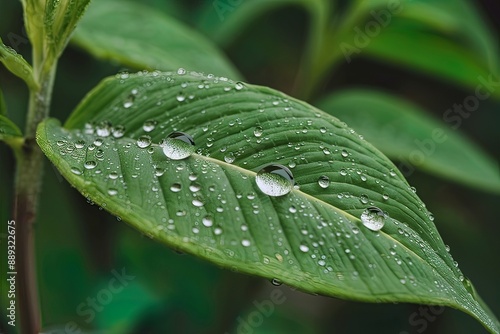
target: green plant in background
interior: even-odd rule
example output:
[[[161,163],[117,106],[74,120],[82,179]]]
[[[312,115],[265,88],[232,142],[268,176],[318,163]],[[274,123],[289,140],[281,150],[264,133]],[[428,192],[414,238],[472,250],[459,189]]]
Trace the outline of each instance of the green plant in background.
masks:
[[[22,1],[26,29],[32,48],[31,66],[15,51],[1,43],[0,59],[8,70],[25,81],[31,93],[24,134],[7,116],[7,108],[0,94],[0,139],[12,148],[16,159],[15,205],[12,217],[17,227],[18,321],[24,332],[37,332],[40,326],[32,225],[35,220],[43,166],[43,152],[69,183],[88,199],[148,236],[179,251],[190,254],[235,271],[268,278],[306,292],[368,302],[404,302],[449,306],[471,315],[492,333],[500,333],[500,324],[451,257],[433,222],[434,218],[405,179],[417,168],[481,190],[500,193],[498,166],[484,153],[456,130],[482,100],[498,97],[498,56],[494,40],[473,7],[466,1],[378,1],[353,1],[348,4],[326,1],[213,1],[197,9],[198,29],[222,46],[228,46],[260,16],[281,6],[296,5],[309,15],[309,32],[295,82],[289,88],[291,95],[310,101],[312,105],[270,88],[245,83],[242,75],[208,38],[164,14],[138,3],[108,0],[92,2],[75,32],[72,42],[97,57],[111,60],[142,72],[119,72],[93,87],[64,123],[48,117],[57,62],[89,1]],[[342,62],[350,62],[358,55],[371,56],[430,74],[473,90],[460,107],[444,111],[445,126],[405,99],[373,90],[353,89],[336,92],[325,91],[325,84]],[[112,275],[142,298],[135,306],[109,312],[86,301],[76,306],[76,313],[88,323],[97,319],[93,327],[118,332],[132,331],[144,317],[145,310],[159,302],[123,271],[115,270]],[[158,266],[138,250],[128,253],[147,266]],[[195,286],[201,279],[213,282],[208,268],[206,277],[195,277]],[[127,313],[129,323],[114,318]],[[98,291],[97,296],[111,290],[111,285]],[[399,161],[400,169],[384,155]],[[72,321],[65,330],[79,328]],[[181,8],[173,2],[168,9]],[[86,280],[83,271],[77,279]]]

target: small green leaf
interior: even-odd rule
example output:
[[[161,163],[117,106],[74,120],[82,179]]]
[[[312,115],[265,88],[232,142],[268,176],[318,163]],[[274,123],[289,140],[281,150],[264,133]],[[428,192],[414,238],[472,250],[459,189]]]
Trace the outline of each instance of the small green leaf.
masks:
[[[37,141],[44,152],[67,180],[85,196],[149,236],[175,248],[233,270],[278,280],[308,292],[368,302],[406,302],[445,305],[459,309],[473,316],[493,333],[499,333],[499,324],[494,315],[481,305],[469,282],[455,265],[423,204],[393,164],[374,147],[337,119],[309,105],[271,89],[193,73],[183,74],[154,72],[118,76],[105,80],[82,101],[63,127],[54,118],[41,122],[37,132]]]
[[[390,158],[400,161],[400,169],[405,173],[411,174],[416,167],[449,179],[477,188],[496,192],[500,192],[500,176],[498,166],[489,156],[457,130],[464,120],[459,114],[446,111],[442,118],[450,123],[441,123],[425,113],[422,109],[399,98],[384,93],[364,90],[350,90],[330,95],[317,104],[320,108],[341,119],[351,126]]]
[[[38,86],[34,79],[32,69],[30,65],[24,60],[24,58],[13,49],[3,44],[2,40],[0,38],[0,60],[9,71],[26,82],[29,87],[34,89]]]
[[[52,48],[55,55],[59,57],[68,42],[70,37],[90,2],[90,0],[78,0],[70,1],[50,0],[46,0],[44,23],[47,40],[48,38],[47,45]]]
[[[17,125],[5,116],[0,114],[0,139],[8,144],[13,147],[19,146],[20,141],[22,141],[22,134]]]
[[[26,30],[33,47],[33,64],[40,67],[40,71],[37,75],[50,72],[54,64],[60,56],[65,48],[78,22],[83,15],[91,0],[73,0],[69,1],[51,0],[22,0]]]
[[[170,70],[178,68],[185,68],[228,77],[239,80],[240,75],[221,52],[208,40],[194,31],[172,18],[140,4],[126,1],[96,1],[91,6],[86,16],[82,21],[73,38],[73,42],[99,58],[110,59],[135,68],[141,69]]]

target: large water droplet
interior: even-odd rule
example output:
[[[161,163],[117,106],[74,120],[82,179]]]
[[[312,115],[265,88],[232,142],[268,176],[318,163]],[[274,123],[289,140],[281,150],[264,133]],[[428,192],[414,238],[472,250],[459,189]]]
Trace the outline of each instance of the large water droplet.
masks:
[[[324,175],[323,175],[318,178],[318,184],[320,187],[325,189],[329,187],[330,184],[330,180],[328,176]]]
[[[369,208],[365,209],[361,215],[361,220],[364,226],[373,231],[378,231],[383,228],[383,227],[385,223],[386,215],[383,210],[380,209],[376,207],[367,207]]]
[[[265,194],[272,196],[282,196],[288,194],[293,188],[294,184],[294,180],[292,172],[286,167],[282,165],[274,164],[270,164],[261,169],[257,174],[256,179],[256,183],[260,190]]]
[[[179,160],[184,159],[190,156],[195,150],[193,138],[188,134],[181,132],[173,132],[165,139],[159,144],[162,148],[165,155],[169,158],[173,160]]]

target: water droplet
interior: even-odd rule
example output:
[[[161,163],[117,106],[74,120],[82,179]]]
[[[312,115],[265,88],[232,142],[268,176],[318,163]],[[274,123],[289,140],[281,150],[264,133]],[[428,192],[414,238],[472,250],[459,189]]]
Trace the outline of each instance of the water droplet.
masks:
[[[348,157],[349,155],[347,151],[346,150],[342,150],[341,154],[343,158],[344,157]]]
[[[218,227],[217,226],[214,230],[214,234],[217,235],[221,235],[223,232],[222,228]]]
[[[259,126],[258,126],[254,129],[254,133],[253,131],[255,137],[261,137],[263,133],[263,128]]]
[[[159,177],[163,175],[165,171],[165,170],[159,167],[156,167],[155,170],[155,176]]]
[[[252,244],[251,243],[248,239],[243,239],[241,242],[241,243],[244,247],[248,247]]]
[[[282,285],[282,281],[276,278],[273,278],[271,282],[274,286],[280,286]]]
[[[295,206],[291,206],[289,209],[289,212],[292,213],[296,213],[297,211],[296,207]]]
[[[109,188],[108,191],[108,193],[110,196],[114,196],[118,194],[118,190],[113,188]]]
[[[180,68],[177,70],[177,74],[180,75],[184,75],[186,74],[186,70],[184,68]]]
[[[108,177],[111,179],[113,179],[113,180],[118,178],[118,173],[114,172],[110,172],[112,173],[109,173]]]
[[[235,89],[238,91],[244,88],[244,83],[242,82],[236,82],[235,85]]]
[[[305,253],[309,251],[309,247],[306,245],[301,244],[299,247],[300,251],[301,251]]]
[[[389,195],[387,194],[383,194],[382,198],[384,199],[382,200],[388,200],[389,199]]]
[[[143,126],[143,130],[146,132],[150,132],[154,130],[156,126],[157,122],[154,120],[148,120],[144,122]]]
[[[211,227],[213,224],[213,220],[211,216],[205,216],[202,220],[202,224],[206,227]]]
[[[347,171],[345,169],[341,169],[340,172],[340,173],[342,176],[346,176],[347,175]]]
[[[189,190],[194,193],[195,192],[196,192],[200,191],[201,187],[201,185],[197,183],[193,183],[189,186]]]
[[[125,131],[125,127],[120,125],[113,127],[111,131],[114,138],[120,138],[124,136]]]
[[[98,164],[94,161],[90,160],[84,163],[84,166],[85,168],[91,170],[89,169],[94,169],[97,165]]]
[[[85,145],[85,141],[83,140],[79,140],[75,142],[75,148],[80,149],[84,147]]]
[[[150,146],[151,142],[151,137],[147,136],[148,135],[143,135],[138,138],[136,143],[139,148],[145,148],[149,146]]]
[[[173,183],[170,188],[171,191],[174,192],[180,192],[182,188],[182,185],[178,183]]]
[[[230,152],[224,156],[224,160],[225,162],[230,164],[234,162],[235,161],[235,157],[233,153],[231,152]]]
[[[325,132],[326,134],[327,130],[325,127],[321,127],[320,129],[320,133],[324,134]]]
[[[323,175],[318,178],[318,184],[320,187],[325,189],[329,187],[330,184],[330,180],[328,176],[324,175]]]
[[[162,148],[165,155],[169,158],[173,160],[179,160],[184,159],[190,156],[195,150],[194,145],[194,141],[192,137],[188,134],[181,132],[173,132],[165,139],[159,144]]]
[[[82,172],[79,168],[75,167],[71,167],[71,169],[70,169],[73,174],[77,175],[81,175],[82,173]]]
[[[385,223],[386,215],[383,210],[380,209],[376,207],[367,207],[369,208],[365,209],[361,215],[361,220],[364,226],[373,231],[379,231],[383,227]]]
[[[185,101],[186,97],[184,94],[180,93],[176,96],[176,100],[179,102],[181,102]]]
[[[101,122],[100,124],[96,126],[96,134],[101,137],[107,137],[110,135],[111,131],[109,122]]]
[[[195,199],[194,200],[193,198],[192,203],[195,207],[202,207],[204,204],[201,200]]]
[[[367,204],[369,201],[369,199],[367,195],[363,194],[359,197],[360,202],[363,204]]]
[[[271,164],[262,168],[257,174],[256,179],[256,183],[260,190],[265,194],[271,196],[282,196],[287,194],[293,189],[294,183],[293,175],[291,171],[286,167],[281,165],[275,164]]]

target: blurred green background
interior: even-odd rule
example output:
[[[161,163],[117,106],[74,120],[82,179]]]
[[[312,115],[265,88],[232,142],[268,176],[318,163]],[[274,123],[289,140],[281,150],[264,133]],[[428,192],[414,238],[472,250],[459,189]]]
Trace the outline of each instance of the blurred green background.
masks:
[[[306,294],[256,278],[221,269],[190,256],[179,254],[149,239],[85,199],[63,179],[52,165],[47,162],[37,224],[37,252],[39,283],[45,332],[64,333],[90,332],[95,333],[365,333],[478,333],[484,331],[471,317],[451,309],[425,316],[419,305],[365,304]],[[408,178],[435,217],[435,223],[461,269],[474,283],[479,293],[496,315],[500,316],[500,290],[498,286],[500,244],[497,240],[500,230],[498,210],[499,196],[457,184],[418,170]],[[298,6],[281,6],[256,16],[232,39],[225,39],[223,49],[248,82],[269,86],[296,96],[294,83],[306,42],[309,20],[306,12]],[[388,92],[421,106],[447,127],[442,118],[444,111],[474,93],[473,89],[454,80],[422,71],[386,58],[374,57],[362,50],[350,63],[339,61],[331,75],[322,82],[313,96],[342,89],[360,87]],[[115,63],[96,60],[80,49],[70,46],[60,60],[54,91],[52,116],[64,120],[86,93],[104,77],[127,69]],[[149,0],[142,2],[193,27],[214,40],[220,38],[217,32],[228,20],[220,20],[212,1],[173,1]],[[499,148],[500,101],[498,97],[481,101],[479,109],[463,122],[459,130],[498,161],[500,154]],[[5,43],[16,41],[15,49],[30,60],[30,48],[23,34],[22,8],[19,1],[3,0],[0,6],[0,34]],[[10,117],[23,129],[28,93],[21,81],[0,67],[0,86],[4,93]],[[13,156],[6,145],[0,143],[0,220],[5,223],[10,217],[14,166]],[[500,5],[487,0],[475,2],[481,20],[487,23],[497,44],[500,36]],[[110,279],[123,270],[132,277],[118,293],[108,294]],[[269,314],[260,311],[256,304],[266,304],[277,290],[283,293],[282,303],[274,303]],[[90,321],[88,298],[100,298],[106,302],[97,306],[99,310]],[[244,4],[243,0],[230,2],[234,8]],[[432,63],[434,53],[423,54]],[[339,1],[339,7],[347,6],[347,1]],[[5,319],[2,315],[1,324],[6,329]],[[2,226],[2,243],[6,237]],[[456,20],[467,20],[467,15]],[[0,277],[4,281],[5,270]]]

